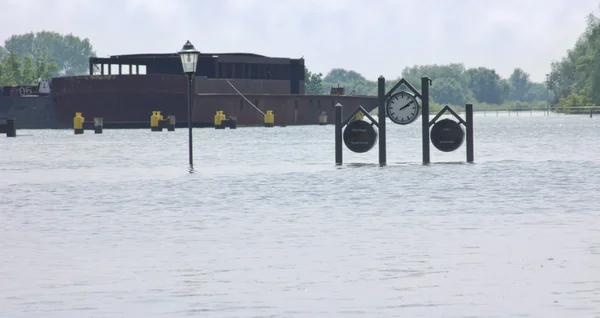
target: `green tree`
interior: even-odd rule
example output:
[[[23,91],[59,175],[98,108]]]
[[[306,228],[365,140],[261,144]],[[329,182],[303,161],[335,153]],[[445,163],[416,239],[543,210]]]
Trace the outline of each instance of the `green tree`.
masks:
[[[531,87],[530,75],[522,70],[521,68],[516,68],[513,72],[509,78],[509,82],[511,86],[511,90],[509,96],[511,100],[516,101],[527,101],[527,96]]]
[[[570,113],[576,113],[582,111],[582,106],[592,105],[592,101],[584,94],[571,93],[566,97],[562,98],[561,97],[556,106],[555,109],[561,112]]]
[[[25,83],[35,83],[37,79],[38,79],[36,75],[36,71],[34,67],[32,58],[29,56],[25,56],[22,60],[21,74],[21,78],[20,82]]]
[[[501,84],[501,79],[495,70],[482,67],[477,68],[472,68],[467,70],[466,73],[468,80],[468,87],[473,93],[473,95],[478,102],[483,102],[493,104],[501,104],[504,100],[504,88]]]
[[[587,25],[586,29],[577,40],[573,48],[567,51],[566,55],[559,61],[554,61],[551,66],[551,70],[549,78],[549,87],[553,92],[552,104],[559,106],[558,109],[562,109],[568,105],[573,108],[574,103],[600,103],[600,66],[600,20],[592,14],[587,16]]]
[[[2,62],[2,73],[0,73],[0,85],[16,85],[22,82],[22,72],[21,68],[22,64],[20,59],[15,53],[9,52],[4,58]]]
[[[308,70],[309,69],[305,67],[305,94],[312,94],[310,95],[319,94],[323,94],[322,75],[321,73],[313,73]]]
[[[435,80],[433,85],[430,90],[430,96],[438,103],[442,104],[463,105],[473,100],[472,92],[467,88],[465,88],[461,82],[455,78],[451,77],[446,77]]]
[[[26,84],[33,85],[37,84],[38,79],[42,77],[49,77],[58,70],[56,64],[52,62],[47,62],[43,54],[34,60],[29,56],[25,56],[21,58],[13,52],[8,52],[0,62],[0,85],[24,85]]]
[[[66,76],[86,74],[88,71],[88,58],[96,55],[88,38],[82,39],[71,34],[63,35],[57,32],[43,31],[35,33],[32,32],[18,35],[13,35],[5,41],[5,49],[20,56],[30,56],[35,59],[39,55],[43,54],[50,60],[54,60],[58,68],[58,73]]]
[[[367,80],[364,76],[357,72],[350,70],[351,71],[339,68],[333,68],[323,79],[323,93],[328,94],[330,89],[333,87],[344,87],[346,94],[352,93],[355,95],[372,95],[376,94],[376,82]]]

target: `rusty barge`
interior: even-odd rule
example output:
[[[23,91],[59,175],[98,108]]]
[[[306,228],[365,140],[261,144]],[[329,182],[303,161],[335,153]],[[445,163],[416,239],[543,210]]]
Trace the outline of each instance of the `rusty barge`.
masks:
[[[0,117],[16,117],[18,128],[32,129],[39,128],[72,128],[75,112],[81,112],[85,118],[103,117],[105,123],[149,123],[152,111],[161,111],[164,116],[175,115],[178,126],[187,125],[187,84],[178,54],[139,54],[89,58],[89,74],[82,76],[57,77],[50,79],[42,79],[38,87],[4,87],[0,99]],[[263,115],[256,108],[264,112],[271,109],[275,115],[275,125],[317,125],[321,114],[327,114],[329,123],[333,123],[334,106],[338,101],[348,109],[355,109],[360,105],[369,111],[377,106],[377,97],[344,95],[343,89],[334,88],[329,95],[304,95],[305,68],[303,59],[275,58],[245,53],[203,53],[199,56],[194,84],[192,122],[195,127],[212,127],[216,111],[223,111],[229,117],[236,118],[239,126],[257,126],[263,124]]]

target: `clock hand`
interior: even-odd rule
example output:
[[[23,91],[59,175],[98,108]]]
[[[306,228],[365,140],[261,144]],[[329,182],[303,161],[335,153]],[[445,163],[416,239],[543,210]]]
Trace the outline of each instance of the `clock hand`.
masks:
[[[408,103],[404,106],[399,109],[400,110],[401,110],[407,107],[414,102],[412,102],[412,101]]]

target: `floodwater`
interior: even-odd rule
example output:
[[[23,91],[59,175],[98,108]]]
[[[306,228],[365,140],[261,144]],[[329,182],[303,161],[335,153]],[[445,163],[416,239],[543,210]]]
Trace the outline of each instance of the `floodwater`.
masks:
[[[187,129],[161,133],[142,130],[106,130],[101,136],[89,131],[76,137],[71,130],[41,130],[19,131],[19,138],[0,138],[0,317],[301,317],[600,317],[600,119],[587,116],[475,115],[475,164],[465,164],[465,146],[452,153],[441,153],[431,146],[431,165],[421,165],[420,120],[405,127],[388,122],[388,166],[379,168],[377,146],[367,154],[356,154],[344,149],[344,166],[334,165],[334,126],[243,128],[235,130],[194,129],[195,166],[191,174],[188,168]]]

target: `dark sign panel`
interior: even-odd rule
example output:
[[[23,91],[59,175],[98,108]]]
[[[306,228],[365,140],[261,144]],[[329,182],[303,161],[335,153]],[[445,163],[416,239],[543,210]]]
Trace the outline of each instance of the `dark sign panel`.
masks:
[[[348,149],[354,152],[361,153],[367,152],[372,149],[375,144],[377,140],[377,133],[375,129],[372,124],[366,121],[362,120],[356,120],[349,123],[346,127],[343,133],[343,138],[344,142]]]
[[[444,119],[436,122],[433,126],[431,130],[430,136],[432,144],[439,150],[445,152],[451,152],[458,149],[462,144],[464,140],[465,134],[464,130],[457,122],[450,119]]]

